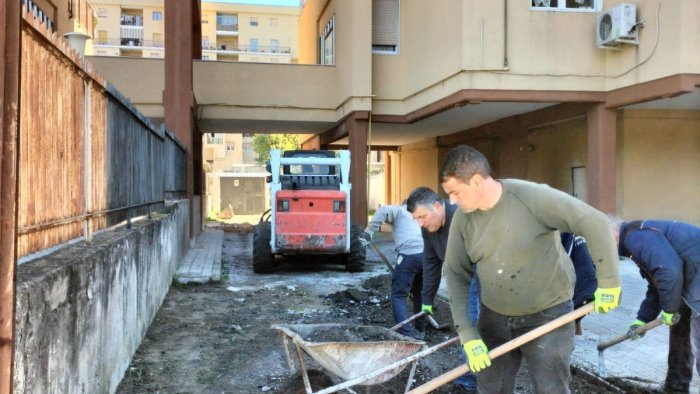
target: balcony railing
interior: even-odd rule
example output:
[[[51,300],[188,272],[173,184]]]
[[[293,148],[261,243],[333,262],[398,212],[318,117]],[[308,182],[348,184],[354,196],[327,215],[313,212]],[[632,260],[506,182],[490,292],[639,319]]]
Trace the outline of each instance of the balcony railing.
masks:
[[[234,32],[238,32],[238,29],[239,25],[237,24],[218,24],[217,22],[216,30],[219,31]]]
[[[205,50],[215,51],[238,52],[262,53],[285,54],[290,54],[290,47],[270,46],[233,45],[231,44],[220,44],[216,46],[207,46],[203,45],[201,49]]]
[[[140,16],[126,15],[122,15],[121,17],[120,24],[123,26],[127,26],[142,27],[143,25],[143,18]]]
[[[94,40],[94,46],[116,46],[134,48],[146,47],[155,48],[164,48],[164,41],[160,40],[159,41],[138,39],[126,38],[117,38],[103,39],[97,38],[99,39]]]

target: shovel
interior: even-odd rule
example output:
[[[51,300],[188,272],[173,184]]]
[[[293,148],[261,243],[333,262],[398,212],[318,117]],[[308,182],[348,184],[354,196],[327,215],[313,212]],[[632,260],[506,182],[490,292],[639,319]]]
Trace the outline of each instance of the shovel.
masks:
[[[439,331],[444,331],[449,328],[449,322],[441,325],[437,323],[437,322],[431,315],[424,312],[421,312],[420,316],[414,314],[415,318],[420,317],[427,314],[427,319],[430,325],[435,329]],[[382,251],[377,247],[374,243],[370,242],[370,245],[372,248],[379,256],[383,262],[387,267],[393,274],[394,268]]]
[[[604,356],[604,350],[610,347],[620,343],[631,338],[628,334],[623,334],[604,342],[597,344],[598,356],[598,364],[599,374],[601,378],[607,378]],[[633,331],[638,335],[642,335],[648,331],[659,326],[663,324],[663,320],[660,318],[658,318],[646,324],[641,326]]]
[[[494,349],[489,352],[488,356],[492,360],[539,337],[544,335],[593,311],[594,303],[589,303],[579,308],[553,320]],[[464,364],[422,385],[411,390],[408,394],[419,394],[428,393],[447,383],[452,381],[469,371],[468,365]]]

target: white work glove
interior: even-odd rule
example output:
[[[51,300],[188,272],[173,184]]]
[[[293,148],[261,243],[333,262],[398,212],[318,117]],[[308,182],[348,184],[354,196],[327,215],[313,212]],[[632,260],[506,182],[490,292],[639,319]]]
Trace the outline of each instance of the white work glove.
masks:
[[[372,235],[365,231],[357,237],[360,243],[363,247],[368,247],[371,241]]]

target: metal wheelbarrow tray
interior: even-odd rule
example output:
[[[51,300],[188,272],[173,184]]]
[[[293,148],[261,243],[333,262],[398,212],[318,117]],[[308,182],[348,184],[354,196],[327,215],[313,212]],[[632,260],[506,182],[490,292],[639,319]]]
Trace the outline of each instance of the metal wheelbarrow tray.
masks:
[[[346,381],[316,392],[320,394],[332,393],[344,389],[354,392],[348,388],[357,385],[373,385],[385,382],[403,371],[408,364],[412,364],[407,384],[406,391],[410,388],[418,359],[451,343],[444,343],[432,348],[420,350],[425,347],[425,342],[408,337],[383,327],[342,324],[281,324],[271,326],[283,334],[285,349],[290,368],[295,373],[297,368],[292,356],[292,342],[296,349],[297,359],[307,393],[313,393],[302,355],[303,351],[330,372]],[[324,332],[333,330],[333,337],[340,339],[333,341],[323,341]],[[315,340],[320,337],[321,341]]]

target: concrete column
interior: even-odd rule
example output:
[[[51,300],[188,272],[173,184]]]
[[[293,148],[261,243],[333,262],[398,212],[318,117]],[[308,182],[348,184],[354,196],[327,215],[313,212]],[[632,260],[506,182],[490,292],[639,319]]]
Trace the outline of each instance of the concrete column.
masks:
[[[194,191],[193,134],[193,78],[192,73],[193,37],[193,10],[191,1],[165,0],[164,7],[166,16],[165,21],[165,89],[163,93],[163,100],[166,126],[174,133],[185,148],[186,162],[186,196],[190,203],[190,213],[189,217],[190,229],[190,238],[196,235],[194,215],[200,208],[194,207],[193,200]]]
[[[587,112],[588,128],[588,148],[587,185],[588,203],[604,212],[614,214],[616,210],[616,110],[605,108],[604,104],[596,104]]]
[[[500,178],[512,178],[527,179],[527,143],[528,129],[521,126],[517,121],[512,121],[501,136],[501,141],[499,153],[498,174],[495,175]],[[496,163],[492,163],[494,168]]]
[[[348,131],[349,147],[351,155],[350,179],[352,184],[351,197],[351,222],[357,224],[364,228],[367,224],[368,201],[367,200],[367,152],[368,122],[367,117],[356,112],[348,117],[345,122]]]
[[[320,138],[318,135],[310,138],[303,143],[301,145],[301,149],[308,150],[320,150],[321,148]]]

